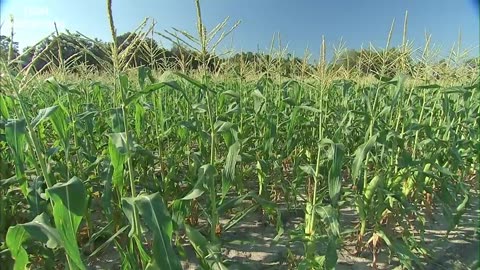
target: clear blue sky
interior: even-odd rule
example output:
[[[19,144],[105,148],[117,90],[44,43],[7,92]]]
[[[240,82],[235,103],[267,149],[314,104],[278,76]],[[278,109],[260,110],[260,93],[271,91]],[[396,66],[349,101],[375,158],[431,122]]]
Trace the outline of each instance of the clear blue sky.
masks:
[[[325,35],[330,52],[342,38],[348,48],[359,48],[372,43],[376,46],[385,46],[386,39],[392,20],[396,18],[396,25],[392,41],[394,45],[401,43],[403,18],[407,9],[409,14],[408,29],[408,37],[418,48],[424,44],[425,31],[432,35],[432,41],[446,53],[456,41],[461,30],[463,47],[475,47],[473,54],[478,55],[479,33],[479,11],[478,0],[338,0],[334,1],[304,0],[201,0],[203,18],[209,29],[229,15],[231,26],[237,20],[242,20],[241,24],[232,37],[226,41],[225,46],[244,51],[268,50],[273,34],[280,32],[283,46],[287,44],[290,52],[301,56],[307,47],[316,57],[320,48],[321,36]],[[20,44],[20,48],[31,45],[47,34],[53,31],[53,20],[62,29],[67,29],[105,40],[110,40],[105,1],[99,0],[69,1],[65,0],[1,0],[1,33],[9,35],[10,30],[9,15],[13,14],[15,21],[15,38]],[[119,34],[132,30],[146,17],[154,18],[158,23],[158,32],[173,27],[195,32],[196,17],[194,0],[113,0],[114,17]]]

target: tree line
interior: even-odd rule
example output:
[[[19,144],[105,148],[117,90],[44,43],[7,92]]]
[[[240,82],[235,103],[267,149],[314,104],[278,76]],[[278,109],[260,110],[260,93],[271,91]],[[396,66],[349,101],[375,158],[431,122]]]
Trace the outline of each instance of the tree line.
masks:
[[[300,75],[314,71],[318,66],[298,57],[294,57],[290,54],[275,56],[269,54],[256,52],[241,52],[228,57],[219,57],[215,55],[209,55],[203,58],[196,52],[184,46],[175,44],[169,49],[162,46],[154,39],[144,36],[140,37],[135,33],[127,32],[117,37],[118,51],[128,54],[128,67],[148,66],[153,69],[173,69],[185,71],[197,70],[203,66],[212,72],[216,72],[227,69],[235,73],[241,74],[244,67],[259,73],[274,70],[285,76]],[[11,42],[10,37],[0,35],[0,60],[17,59],[16,64],[22,67],[32,64],[35,71],[46,70],[47,63],[56,68],[62,63],[68,65],[73,71],[80,66],[86,66],[102,72],[111,62],[111,43],[89,38],[80,34],[74,34],[66,32],[54,37],[46,38],[33,47],[26,47],[21,54],[17,42]],[[360,75],[379,74],[386,76],[394,76],[398,71],[412,75],[420,69],[425,68],[425,63],[413,60],[409,52],[398,48],[392,48],[382,51],[378,51],[374,49],[346,50],[336,56],[324,67],[328,70],[342,70]],[[479,57],[466,60],[464,65],[474,68],[479,66]],[[434,64],[438,67],[446,66],[446,59]]]

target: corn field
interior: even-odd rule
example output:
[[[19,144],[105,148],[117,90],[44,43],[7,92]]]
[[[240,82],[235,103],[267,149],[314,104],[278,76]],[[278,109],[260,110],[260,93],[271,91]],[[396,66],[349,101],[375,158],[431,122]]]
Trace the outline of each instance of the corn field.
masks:
[[[185,261],[193,256],[197,269],[243,269],[240,262],[226,256],[224,251],[233,232],[247,220],[254,218],[275,232],[269,247],[283,245],[287,250],[270,269],[335,269],[347,245],[355,255],[366,254],[373,269],[382,268],[381,263],[402,269],[422,269],[429,265],[434,255],[426,240],[426,232],[439,214],[446,220],[444,239],[459,226],[478,195],[480,147],[480,86],[478,66],[472,69],[450,68],[459,76],[445,79],[422,78],[403,75],[362,78],[331,71],[323,64],[313,73],[287,78],[275,69],[275,59],[265,65],[269,68],[263,73],[248,72],[252,67],[246,63],[241,70],[212,73],[203,68],[195,72],[128,67],[128,52],[137,47],[118,50],[113,16],[109,7],[108,17],[114,42],[107,51],[111,57],[105,72],[71,73],[66,62],[49,65],[52,71],[33,71],[29,66],[17,70],[14,59],[1,63],[0,96],[0,260],[2,269],[95,269],[94,260],[112,252],[115,260],[107,269],[186,269]],[[184,35],[184,42],[197,46],[200,64],[229,32],[213,39],[225,26],[225,21],[208,33],[203,25],[198,1],[198,35]],[[300,221],[293,226],[289,220],[295,212]],[[139,28],[140,38],[154,31]],[[428,57],[428,47],[421,54]]]

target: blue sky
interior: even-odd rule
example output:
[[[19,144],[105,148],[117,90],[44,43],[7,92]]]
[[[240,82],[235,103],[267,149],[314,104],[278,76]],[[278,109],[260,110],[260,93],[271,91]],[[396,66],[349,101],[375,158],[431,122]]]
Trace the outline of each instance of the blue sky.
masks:
[[[230,17],[230,27],[237,19],[242,21],[232,36],[224,42],[224,46],[246,51],[267,50],[274,35],[280,32],[283,46],[288,45],[289,52],[301,57],[307,47],[316,58],[320,49],[321,35],[325,36],[330,54],[334,45],[338,45],[342,39],[348,48],[359,48],[367,45],[371,42],[374,46],[384,47],[392,20],[397,19],[392,41],[394,45],[401,43],[403,18],[407,9],[409,14],[408,27],[408,39],[414,42],[415,47],[421,47],[424,43],[426,32],[432,35],[433,44],[446,53],[457,40],[460,30],[462,34],[462,42],[465,48],[474,48],[473,54],[478,55],[479,33],[479,11],[478,0],[338,0],[334,1],[304,0],[201,0],[204,21],[209,29],[226,17]],[[1,33],[9,35],[10,29],[9,15],[13,14],[15,21],[15,38],[20,44],[20,48],[31,45],[54,30],[53,24],[55,20],[60,30],[67,29],[105,40],[110,40],[105,1],[100,0],[69,1],[65,0],[1,0]],[[134,29],[146,16],[157,20],[157,32],[174,27],[195,33],[196,17],[194,0],[113,0],[114,18],[119,34]]]

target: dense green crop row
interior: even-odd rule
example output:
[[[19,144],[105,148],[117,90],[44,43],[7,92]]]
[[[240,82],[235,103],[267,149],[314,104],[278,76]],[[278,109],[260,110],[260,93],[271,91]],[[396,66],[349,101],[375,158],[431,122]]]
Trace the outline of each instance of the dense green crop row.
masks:
[[[138,245],[129,250],[143,249],[140,222],[134,215],[143,216],[146,227],[155,232],[154,243],[160,244],[162,238],[168,241],[145,258],[159,259],[172,248],[169,244],[173,231],[180,232],[186,225],[193,242],[215,243],[225,228],[218,226],[218,218],[232,207],[252,211],[252,205],[245,206],[244,200],[251,199],[268,213],[276,213],[276,202],[283,201],[289,206],[302,205],[306,213],[304,230],[307,252],[315,253],[317,240],[326,235],[330,238],[329,248],[338,249],[342,239],[338,221],[339,210],[343,207],[356,207],[361,224],[358,233],[359,248],[367,237],[381,237],[406,265],[411,265],[422,247],[409,230],[413,217],[419,221],[424,219],[424,205],[438,204],[449,218],[453,229],[469,201],[469,187],[465,181],[473,172],[478,161],[478,128],[480,99],[477,85],[445,88],[434,85],[405,88],[403,77],[365,87],[356,86],[353,81],[339,81],[327,87],[290,80],[280,84],[265,77],[255,83],[230,80],[205,84],[175,72],[160,79],[147,77],[148,70],[140,69],[137,84],[121,74],[118,79],[125,101],[116,100],[113,87],[99,82],[61,83],[52,78],[36,84],[29,95],[1,95],[2,131],[2,239],[19,265],[25,251],[20,248],[19,236],[51,244],[50,248],[63,247],[71,265],[82,265],[76,239],[79,226],[87,226],[91,238],[96,226],[108,222],[114,223],[107,230],[111,235],[126,224]],[[208,241],[183,222],[187,216],[191,225],[199,218],[206,218],[210,223]],[[100,220],[92,219],[93,210],[103,213]],[[132,264],[150,261],[142,258],[130,258]],[[393,224],[401,226],[401,231],[391,231]],[[390,242],[402,234],[404,241]],[[424,220],[414,225],[420,229]]]
[[[254,81],[232,76],[212,76],[205,72],[194,76],[171,71],[160,74],[142,67],[128,73],[122,66],[122,57],[113,48],[113,72],[90,80],[77,80],[61,72],[47,79],[34,78],[11,70],[4,62],[2,68],[0,107],[0,257],[5,266],[23,269],[30,264],[36,268],[53,268],[86,269],[87,261],[115,244],[123,269],[180,269],[182,249],[180,237],[185,235],[204,269],[226,269],[229,264],[220,253],[222,234],[259,209],[279,233],[304,244],[303,257],[292,262],[292,267],[306,269],[333,268],[337,262],[337,254],[348,239],[355,239],[358,252],[371,247],[375,267],[378,250],[385,247],[407,268],[419,267],[428,257],[423,231],[436,207],[440,209],[449,222],[449,231],[457,226],[472,197],[470,179],[478,174],[480,147],[480,94],[479,81],[448,82],[451,86],[411,83],[408,77],[383,78],[367,85],[344,79],[326,82],[317,78],[301,79],[280,79],[267,72]],[[302,208],[304,213],[302,226],[293,231],[283,231],[282,208]],[[355,209],[358,226],[349,232],[340,221],[344,209]],[[200,34],[199,43],[206,49],[205,37]],[[218,221],[222,218],[229,220],[223,225]],[[199,32],[204,33],[200,19]]]

